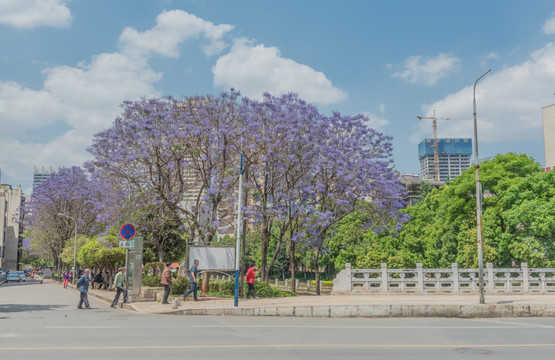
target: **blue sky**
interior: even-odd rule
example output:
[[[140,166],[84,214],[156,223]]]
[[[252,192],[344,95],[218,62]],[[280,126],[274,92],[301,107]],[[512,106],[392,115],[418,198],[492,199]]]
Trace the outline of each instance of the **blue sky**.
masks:
[[[417,143],[433,134],[430,120],[417,120],[416,116],[431,116],[435,108],[437,117],[472,119],[472,87],[476,79],[490,67],[493,71],[479,82],[476,93],[479,122],[480,158],[508,152],[526,153],[544,165],[541,107],[555,103],[555,2],[538,0],[392,1],[355,0],[347,1],[305,0],[258,1],[250,0],[0,0],[0,163],[2,182],[30,189],[34,166],[79,166],[90,157],[85,149],[91,142],[93,134],[108,127],[119,113],[121,101],[140,97],[171,95],[176,97],[219,93],[233,87],[246,96],[258,99],[265,90],[275,94],[292,91],[319,107],[323,113],[366,114],[372,126],[393,137],[395,165],[401,173],[419,173]],[[438,136],[443,137],[472,137],[472,121],[438,121]]]

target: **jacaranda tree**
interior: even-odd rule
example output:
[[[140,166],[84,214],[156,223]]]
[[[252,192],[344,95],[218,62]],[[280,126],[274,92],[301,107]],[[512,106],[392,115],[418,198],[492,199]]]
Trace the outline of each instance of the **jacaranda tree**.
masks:
[[[60,255],[67,239],[73,239],[76,224],[69,218],[57,214],[64,214],[70,216],[76,221],[78,234],[87,235],[98,234],[106,229],[106,225],[102,220],[106,202],[105,197],[110,196],[100,180],[88,175],[82,168],[74,167],[67,169],[62,169],[57,173],[52,175],[48,180],[34,188],[30,202],[25,205],[25,220],[30,240],[43,256],[54,261],[55,269],[60,269]]]

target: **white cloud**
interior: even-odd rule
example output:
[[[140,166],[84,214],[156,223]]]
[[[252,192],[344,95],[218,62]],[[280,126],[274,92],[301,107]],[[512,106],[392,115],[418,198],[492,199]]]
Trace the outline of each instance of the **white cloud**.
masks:
[[[89,135],[108,127],[119,112],[119,104],[126,99],[134,99],[145,96],[158,94],[152,85],[161,78],[161,74],[154,72],[144,61],[132,60],[118,53],[96,55],[89,64],[82,64],[78,67],[62,66],[47,69],[42,72],[46,75],[42,90],[36,90],[25,88],[14,82],[0,82],[0,101],[3,105],[1,124],[17,124],[17,126],[7,126],[0,137],[21,135],[27,130],[32,130],[62,121],[80,133]]]
[[[82,64],[78,67],[62,66],[45,70],[46,78],[44,84],[44,89],[61,102],[65,110],[65,122],[77,129],[89,132],[95,132],[109,126],[119,111],[119,104],[126,99],[136,99],[140,97],[158,94],[153,85],[162,77],[162,73],[157,73],[148,66],[144,60],[132,59],[120,53],[109,53],[95,56],[89,65]]]
[[[24,28],[48,27],[65,28],[70,26],[72,21],[71,13],[64,0],[2,0],[0,3],[0,24],[4,24],[15,27]]]
[[[494,70],[480,81],[476,87],[477,117],[485,119],[479,122],[479,141],[488,143],[533,140],[541,137],[542,126],[541,117],[541,108],[554,102],[553,96],[555,79],[555,46],[550,43],[542,48],[532,53],[527,61],[511,67],[507,67],[497,72]],[[423,106],[423,111],[430,117],[435,108],[437,117],[472,119],[473,115],[473,88],[475,78],[469,86],[432,104]],[[452,121],[438,121],[438,137],[473,137],[472,121]],[[429,122],[422,121],[417,132],[411,137],[411,141],[415,143],[426,137],[431,137],[431,126]]]
[[[170,57],[179,57],[179,45],[187,39],[197,39],[202,37],[209,41],[203,48],[206,55],[209,56],[219,53],[227,46],[223,39],[224,35],[233,29],[233,26],[225,24],[215,25],[211,22],[207,21],[181,10],[174,10],[172,11],[163,11],[157,18],[156,25],[151,29],[144,32],[139,32],[135,29],[130,27],[125,28],[119,39],[120,47],[124,53],[142,56],[147,56],[151,53],[156,53]]]
[[[430,86],[434,85],[441,79],[452,73],[457,72],[460,68],[461,61],[456,57],[441,53],[435,57],[412,56],[404,60],[404,64],[405,70],[402,72],[396,72],[392,77],[398,77],[407,80],[412,83],[424,84]]]
[[[0,111],[1,115],[2,132],[0,138],[4,138],[21,136],[26,130],[50,125],[64,116],[64,111],[60,102],[50,92],[43,90],[36,91],[24,87],[14,82],[5,82],[0,84],[0,100],[3,105]]]
[[[555,14],[543,24],[542,29],[546,34],[555,34]]]
[[[41,165],[67,166],[80,165],[90,157],[86,150],[94,134],[110,126],[120,111],[119,105],[126,99],[136,99],[142,96],[159,95],[152,85],[162,77],[145,64],[118,53],[96,55],[90,63],[76,67],[61,66],[48,69],[43,72],[46,76],[42,90],[29,89],[12,82],[0,83],[0,103],[4,103],[0,115],[0,126],[3,130],[0,134],[0,141],[3,151],[0,152],[0,162],[3,168],[11,170],[13,179],[29,179],[34,166]],[[28,139],[29,132],[36,134],[35,138]]]
[[[266,47],[262,44],[255,46],[245,39],[237,39],[229,53],[220,57],[212,69],[214,76],[214,85],[218,87],[238,89],[242,94],[259,100],[266,91],[274,95],[291,92],[298,93],[300,97],[309,102],[325,105],[336,103],[347,98],[347,92],[333,86],[331,82],[323,73],[289,59],[281,57],[279,49],[275,47]]]
[[[484,58],[480,61],[482,67],[486,67],[486,64],[487,66],[489,60],[497,60],[501,57],[500,56],[498,52],[491,52],[487,54],[486,54]]]
[[[499,57],[500,57],[498,52],[491,52],[489,53],[484,57],[489,60],[490,59],[499,59]]]
[[[375,114],[371,112],[367,111],[362,112],[362,114],[369,118],[368,126],[369,126],[374,129],[382,131],[384,128],[390,124],[390,121],[385,118],[385,107],[384,103],[379,105],[379,110],[380,114],[378,115]]]
[[[58,66],[45,69],[43,86],[39,89],[31,89],[10,81],[0,82],[0,128],[4,129],[0,134],[0,141],[3,150],[0,154],[0,162],[5,169],[10,169],[10,177],[14,179],[28,179],[33,167],[39,165],[69,166],[82,164],[89,156],[86,149],[95,133],[110,126],[120,111],[119,105],[125,100],[160,95],[154,85],[164,76],[149,65],[149,57],[155,54],[170,57],[179,56],[179,45],[185,41],[200,38],[204,46],[203,50],[208,56],[217,53],[225,48],[224,36],[234,28],[230,25],[216,25],[180,10],[162,12],[157,18],[157,23],[152,29],[142,32],[127,27],[119,37],[119,52],[94,55],[89,62],[83,62],[73,66]],[[18,1],[1,2],[0,13],[6,17],[7,9],[12,15],[18,10],[29,8],[40,3],[42,7],[49,5],[52,9],[57,4],[65,7],[61,1],[44,0]],[[27,137],[30,132],[43,139],[36,141]],[[61,124],[65,126],[62,130],[55,128]],[[34,26],[40,23],[35,21]]]
[[[89,134],[79,133],[72,130],[59,136],[45,144],[33,143],[12,138],[2,138],[2,149],[10,149],[10,151],[0,151],[0,162],[2,165],[2,175],[7,176],[19,182],[11,185],[20,184],[27,181],[31,176],[34,166],[68,166],[79,165],[89,158],[88,154],[83,148],[91,142],[91,138]],[[25,187],[24,191],[29,191]]]

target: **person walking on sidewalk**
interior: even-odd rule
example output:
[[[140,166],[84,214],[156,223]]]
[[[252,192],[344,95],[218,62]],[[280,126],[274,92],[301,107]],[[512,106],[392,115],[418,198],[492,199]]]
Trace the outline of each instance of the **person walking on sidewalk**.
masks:
[[[95,284],[97,285],[97,289],[101,289],[101,288],[104,283],[103,284],[102,274],[100,271],[94,278],[93,282],[92,283],[92,287],[94,290]],[[106,286],[105,287],[106,289]]]
[[[90,309],[90,307],[87,294],[89,285],[89,277],[90,269],[85,269],[85,276],[82,276],[77,283],[77,287],[80,293],[80,300],[77,307],[79,309],[83,309],[82,305],[85,304],[86,309]]]
[[[128,303],[128,295],[125,277],[125,273],[126,271],[125,267],[119,267],[118,269],[119,271],[116,275],[114,279],[114,285],[116,289],[116,294],[114,299],[111,305],[112,308],[116,308],[116,306],[119,300],[121,293],[123,293],[123,304]]]
[[[247,271],[245,278],[248,286],[248,290],[246,295],[246,299],[249,299],[251,294],[254,298],[259,299],[259,298],[256,294],[254,285],[255,279],[255,274],[257,269],[256,264],[252,263],[250,268]]]
[[[166,262],[166,266],[163,271],[162,274],[161,278],[161,282],[164,287],[164,294],[162,302],[162,304],[170,304],[168,303],[168,299],[170,292],[170,287],[172,284],[172,278],[170,265],[172,264],[170,262]]]
[[[190,278],[189,276],[190,289],[183,295],[183,298],[184,302],[186,298],[189,294],[193,293],[194,301],[198,301],[197,294],[197,288],[198,270],[199,260],[195,259],[194,264],[191,268],[189,274]]]
[[[61,275],[63,276],[63,281],[64,279],[63,284],[65,289],[67,289],[68,284],[70,276],[71,275],[67,272],[65,272]]]

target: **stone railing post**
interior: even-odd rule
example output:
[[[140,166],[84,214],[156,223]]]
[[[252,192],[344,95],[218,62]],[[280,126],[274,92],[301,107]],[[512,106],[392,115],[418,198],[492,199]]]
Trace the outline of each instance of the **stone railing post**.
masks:
[[[486,263],[487,276],[488,282],[486,290],[490,292],[490,293],[494,293],[495,286],[494,275],[493,263]]]
[[[386,293],[388,292],[388,278],[387,263],[381,263],[381,278],[382,282],[381,287],[383,292]]]
[[[353,282],[351,269],[351,265],[350,263],[346,263],[346,268],[345,266],[346,273],[346,277],[348,281],[349,291],[350,292],[352,292],[352,287],[353,289],[352,282]]]
[[[425,293],[424,292],[424,280],[423,265],[422,263],[418,263],[416,264],[417,276],[417,292],[421,294]]]
[[[459,272],[458,263],[452,263],[452,292],[453,294],[457,294],[460,292],[459,283]]]
[[[523,292],[528,293],[530,289],[529,284],[529,273],[528,264],[526,263],[521,263],[521,270],[522,284]]]
[[[288,279],[285,279],[285,284],[284,285],[287,290],[288,287]]]

